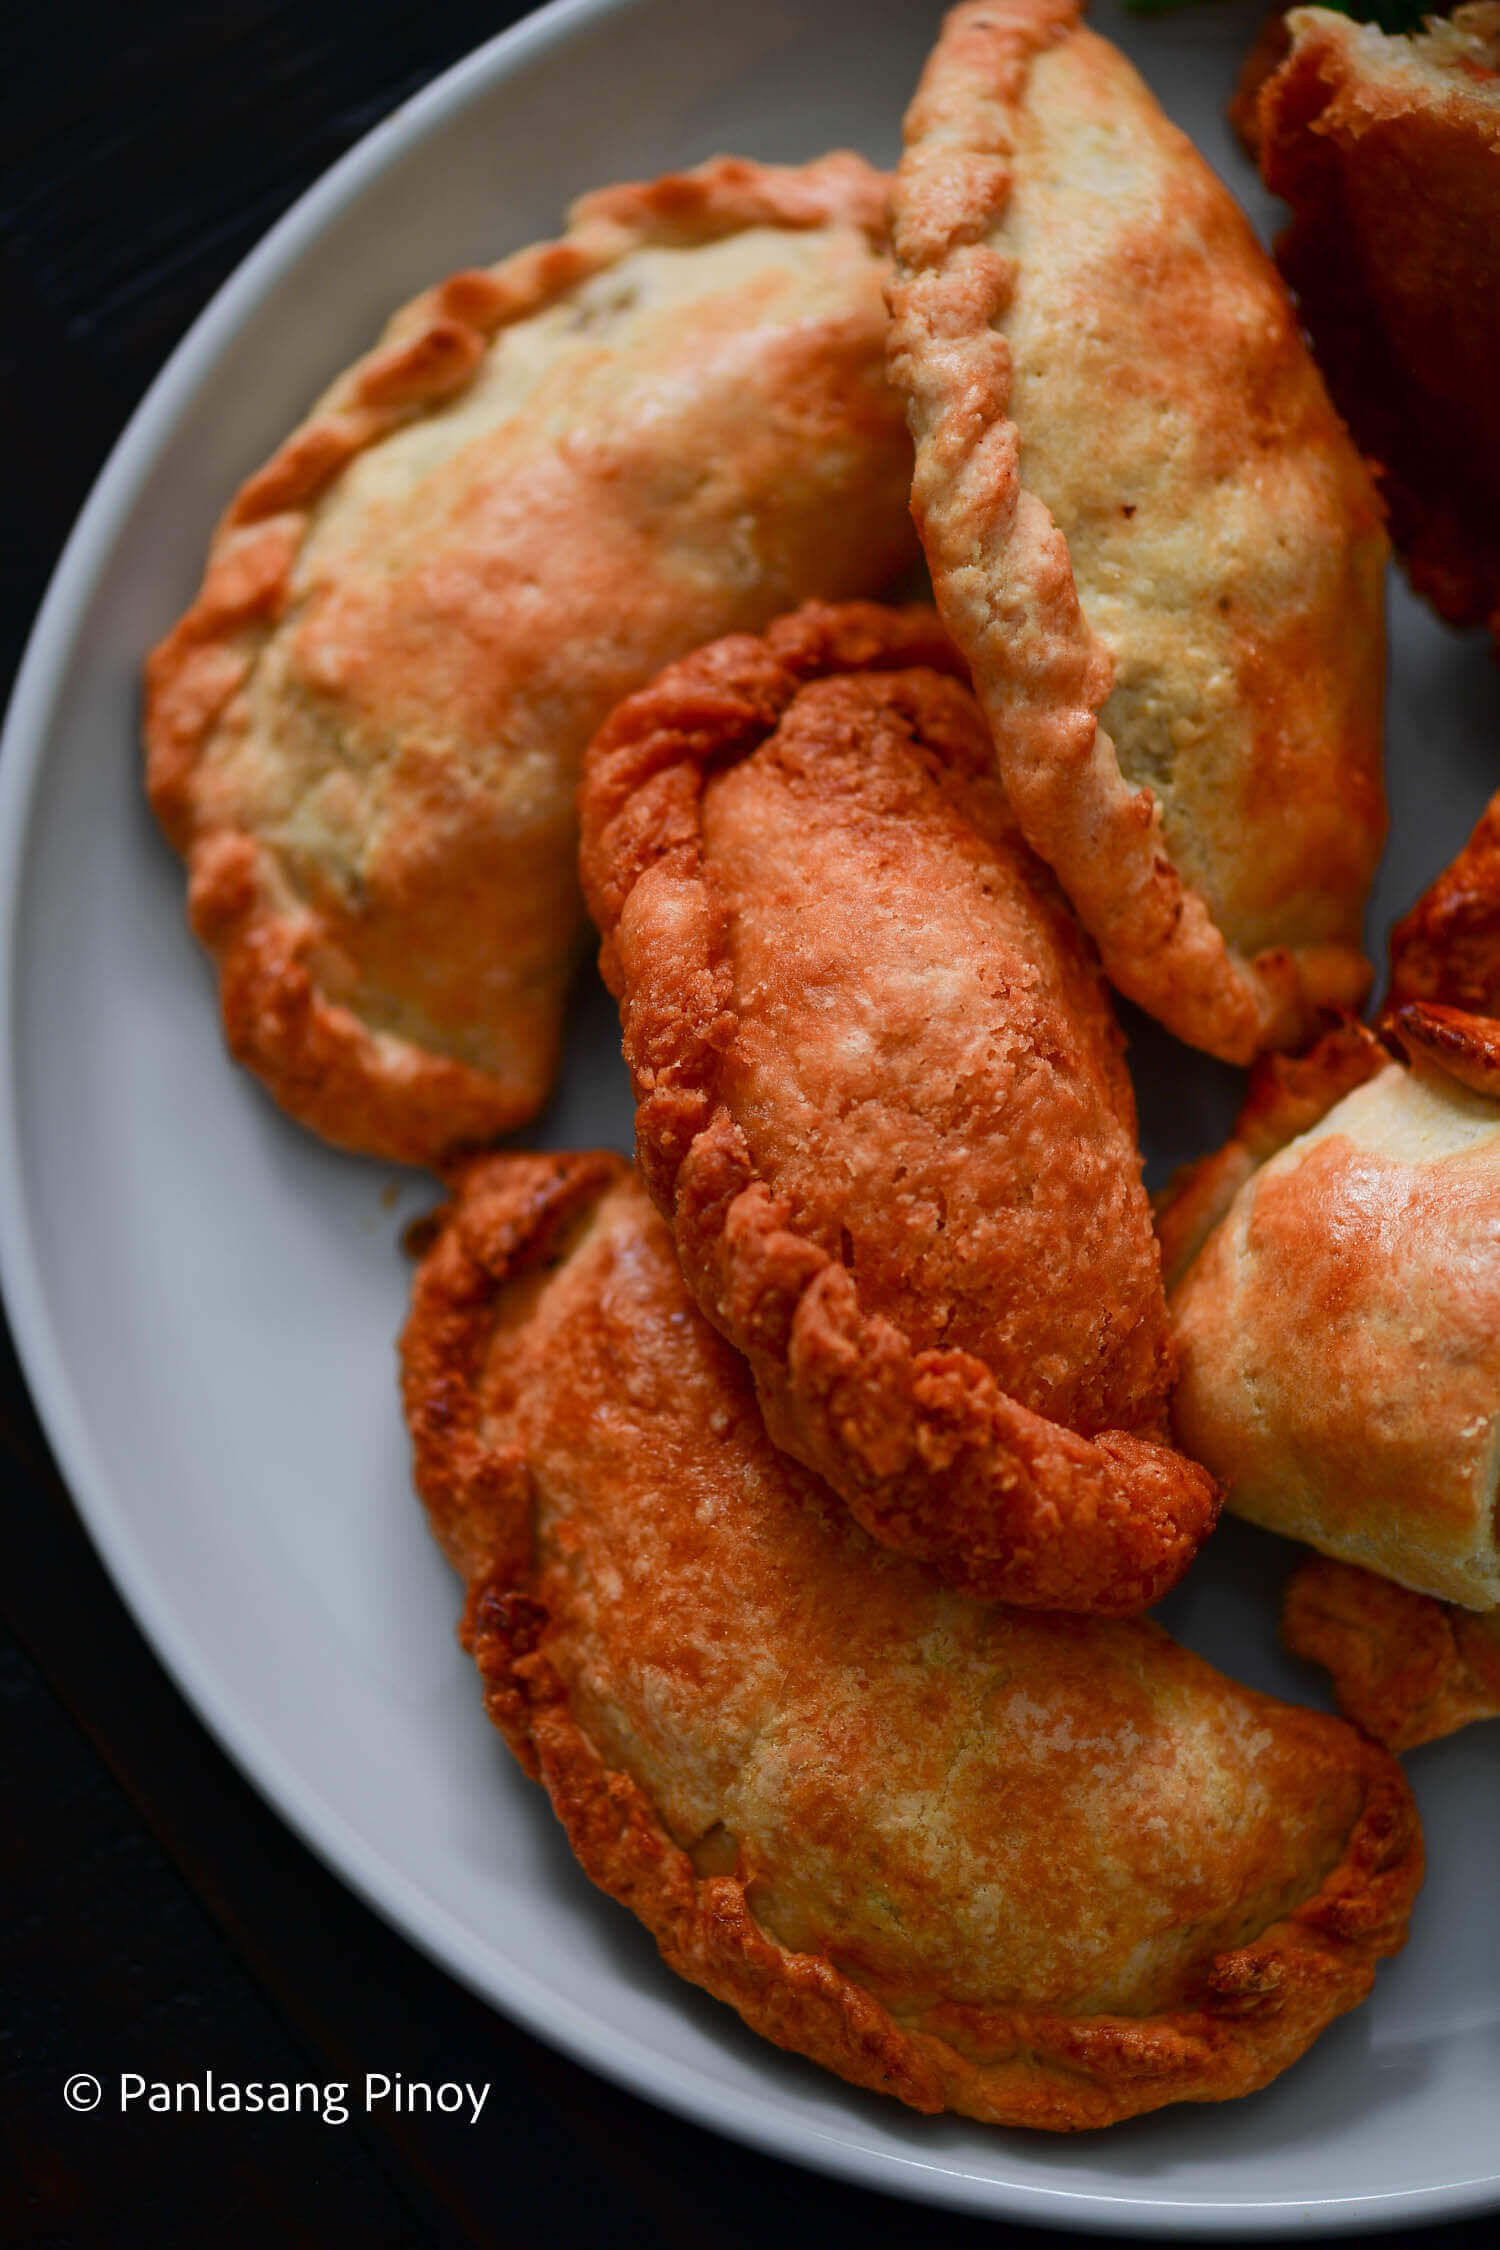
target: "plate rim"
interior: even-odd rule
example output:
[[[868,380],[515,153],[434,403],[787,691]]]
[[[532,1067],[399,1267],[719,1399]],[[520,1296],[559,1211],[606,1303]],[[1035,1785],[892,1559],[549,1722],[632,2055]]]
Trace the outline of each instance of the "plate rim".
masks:
[[[777,2106],[771,2097],[723,2093],[631,2032],[614,2029],[532,1977],[522,1965],[497,1961],[479,1936],[411,1880],[291,1767],[275,1742],[215,1679],[213,1664],[160,1591],[95,1448],[53,1323],[27,1204],[17,1081],[18,928],[32,815],[73,647],[132,513],[199,384],[218,364],[240,324],[332,218],[410,151],[526,61],[565,44],[594,21],[634,10],[642,0],[553,0],[457,60],[365,133],[298,197],[236,267],[179,341],[110,449],[56,563],[21,659],[0,739],[0,1283],[23,1375],[71,1501],[118,1593],[193,1713],[262,1799],[335,1876],[419,1950],[536,2038],[663,2109],[777,2158],[919,2203],[1042,2226],[1111,2234],[1344,2234],[1374,2224],[1421,2225],[1485,2212],[1500,2206],[1500,2173],[1371,2195],[1218,2202],[1201,2197],[1139,2197],[994,2179],[943,2159],[878,2149]]]

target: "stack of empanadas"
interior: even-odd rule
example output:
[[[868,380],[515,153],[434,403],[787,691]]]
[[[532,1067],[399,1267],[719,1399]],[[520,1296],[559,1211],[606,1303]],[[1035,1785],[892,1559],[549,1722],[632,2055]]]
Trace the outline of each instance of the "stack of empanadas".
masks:
[[[981,1608],[859,1532],[830,1490],[768,1439],[745,1363],[695,1311],[664,1224],[620,1158],[502,1156],[475,1160],[420,1272],[403,1357],[419,1489],[470,1592],[465,1624],[492,1715],[526,1768],[542,1780],[588,1874],[641,1915],[672,1967],[733,2004],[754,2029],[912,2107],[1061,2130],[1105,2123],[1174,2100],[1224,2098],[1260,2086],[1369,1987],[1376,1956],[1400,1943],[1421,1857],[1412,1805],[1393,1761],[1341,1723],[1237,1688],[1147,1624]]]
[[[1063,2130],[1254,2090],[1297,2057],[1405,1939],[1423,1848],[1401,1769],[1364,1733],[1233,1684],[1142,1619],[1211,1533],[1226,1481],[1263,1521],[1296,1489],[1298,1534],[1325,1546],[1336,1506],[1365,1516],[1363,1559],[1389,1569],[1408,1533],[1368,1522],[1420,1446],[1418,1393],[1361,1452],[1359,1389],[1303,1366],[1335,1467],[1318,1483],[1299,1437],[1250,1476],[1217,1443],[1251,1320],[1222,1296],[1232,1198],[1270,1193],[1336,1086],[1365,1120],[1359,1160],[1405,1166],[1460,1431],[1427,1498],[1434,1595],[1498,1587],[1486,1298],[1449,1317],[1444,1245],[1409,1177],[1463,1149],[1476,1229],[1500,1192],[1500,1108],[1425,1059],[1453,1026],[1429,1005],[1407,1068],[1355,1025],[1288,1057],[1369,986],[1359,924],[1381,843],[1382,513],[1270,267],[1226,191],[1070,0],[986,0],[953,11],[915,98],[895,180],[844,154],[785,171],[732,160],[585,199],[564,239],[447,283],[406,311],[229,509],[198,602],[153,658],[148,726],[153,801],[190,864],[193,923],[218,960],[229,1041],[291,1112],[336,1142],[440,1166],[452,1198],[424,1235],[401,1369],[419,1493],[468,1590],[464,1627],[495,1723],[549,1795],[588,1874],[642,1917],[670,1963],[771,2039],[919,2109]],[[1181,1281],[1173,1331],[1110,983],[1190,1042],[1261,1071],[1237,1140],[1180,1187],[1162,1234]],[[579,929],[577,873],[620,1013],[637,1111],[636,1157],[494,1151],[547,1097]],[[1315,1193],[1268,1277],[1323,1288]],[[1423,1708],[1473,1703],[1486,1658],[1468,1640]],[[877,606],[915,559],[914,514],[938,605]]]

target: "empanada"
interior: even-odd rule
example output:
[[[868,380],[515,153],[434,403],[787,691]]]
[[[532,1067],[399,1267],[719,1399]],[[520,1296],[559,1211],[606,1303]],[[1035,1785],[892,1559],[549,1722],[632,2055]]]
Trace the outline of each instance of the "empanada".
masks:
[[[202,592],[150,661],[147,726],[150,795],[170,837],[190,862],[192,923],[217,958],[229,1045],[296,1117],[337,1143],[401,1160],[429,1161],[513,1127],[538,1109],[553,1080],[566,984],[582,939],[573,797],[583,746],[616,701],[672,657],[726,630],[759,626],[808,595],[878,591],[918,553],[907,510],[911,444],[883,371],[886,181],[855,156],[839,155],[793,170],[722,158],[693,172],[585,197],[565,236],[484,271],[461,273],[409,306],[234,501],[216,536]]]
[[[1276,248],[1336,404],[1362,450],[1377,465],[1395,544],[1415,587],[1453,624],[1486,624],[1500,638],[1500,4],[1478,0],[1399,38],[1324,8],[1296,8],[1286,18],[1291,51],[1260,91],[1257,116],[1258,157],[1267,185],[1291,204],[1292,222]]]
[[[1329,1670],[1340,1708],[1370,1735],[1398,1752],[1411,1749],[1476,1721],[1500,1715],[1500,1609],[1479,1613],[1413,1592],[1366,1571],[1319,1556],[1301,1565],[1289,1584],[1283,1612],[1283,1635],[1291,1650]]]
[[[543,1781],[587,1874],[644,1920],[673,1969],[730,2003],[754,2030],[920,2110],[1054,2129],[1096,2126],[1176,2100],[1217,2100],[1261,2086],[1370,1987],[1376,1957],[1400,1947],[1422,1863],[1416,1814],[1395,1763],[1340,1722],[1239,1688],[1146,1623],[983,1610],[867,1540],[823,1487],[767,1441],[743,1363],[693,1310],[666,1229],[620,1159],[559,1155],[478,1159],[419,1271],[403,1353],[418,1485],[439,1538],[469,1584],[464,1637],[480,1663],[489,1711],[527,1771]]]
[[[1125,1613],[1146,1607],[1178,1578],[1217,1514],[1213,1480],[1162,1442],[1172,1358],[1122,1045],[1090,945],[1010,814],[981,717],[932,611],[810,606],[757,639],[734,637],[682,661],[618,709],[589,750],[581,793],[583,876],[637,1096],[637,1153],[700,1308],[749,1359],[772,1438],[830,1481],[876,1538],[931,1559],[968,1592],[1040,1607]]]
[[[1194,1209],[1189,1236],[1208,1236],[1170,1298],[1181,1369],[1172,1412],[1178,1439],[1225,1481],[1227,1506],[1254,1521],[1422,1592],[1480,1610],[1500,1603],[1500,1026],[1451,1010],[1409,1007],[1395,1021],[1411,1067],[1389,1058],[1350,1093],[1349,1055],[1330,1080],[1328,1114],[1305,1130],[1309,1085],[1280,1153],[1261,1086],[1251,1094],[1261,1145],[1235,1193],[1236,1164],[1217,1159],[1228,1212],[1207,1232],[1213,1209]],[[1215,1182],[1211,1168],[1198,1167],[1180,1191],[1190,1210]],[[1353,1054],[1355,1076],[1379,1055],[1372,1042]],[[1168,1210],[1169,1238],[1182,1215]]]
[[[1384,537],[1374,490],[1309,361],[1283,287],[1228,193],[1114,48],[1080,26],[1074,0],[976,0],[951,12],[910,111],[891,215],[896,262],[890,364],[917,442],[913,505],[945,623],[970,663],[1012,803],[1027,839],[1057,873],[1117,986],[1181,1037],[1233,1062],[1309,1033],[1321,1006],[1358,1004],[1370,979],[1359,927],[1385,828],[1381,757]]]

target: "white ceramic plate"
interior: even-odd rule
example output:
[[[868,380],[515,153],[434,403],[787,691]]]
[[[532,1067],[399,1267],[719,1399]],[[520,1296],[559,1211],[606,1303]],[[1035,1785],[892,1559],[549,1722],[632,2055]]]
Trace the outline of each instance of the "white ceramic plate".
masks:
[[[562,0],[457,68],[370,136],[291,213],[214,302],[150,394],[93,493],[50,591],[15,698],[0,771],[0,1229],[5,1287],[25,1366],[62,1467],[119,1586],[192,1703],[274,1804],[349,1882],[437,1959],[538,2033],[635,2089],[721,2130],[865,2184],[990,2214],[1121,2231],[1310,2232],[1471,2211],[1500,2201],[1500,1811],[1494,1727],[1476,1729],[1413,1760],[1433,1861],[1410,1946],[1364,2006],[1267,2093],[1236,2105],[1171,2112],[1091,2138],[1047,2140],[908,2116],[771,2049],[661,1969],[643,1932],[578,1874],[540,1795],[510,1765],[452,1637],[458,1596],[412,1500],[392,1370],[407,1281],[397,1228],[433,1191],[323,1150],[286,1123],[220,1052],[210,973],[184,932],[180,871],[155,834],[140,795],[136,733],[139,656],[192,595],[211,523],[231,491],[402,298],[441,273],[551,233],[574,192],[730,150],[784,160],[851,143],[886,161],[939,9],[897,0]],[[1494,780],[1500,689],[1480,641],[1448,635],[1396,591],[1391,727],[1395,840],[1378,899],[1377,930],[1458,845]],[[1233,1672],[1293,1696],[1318,1692],[1275,1648],[1274,1597],[1289,1550],[1230,1526],[1169,1608],[1174,1628]],[[1222,102],[1259,11],[1253,0],[1147,21],[1096,9],[1242,195],[1255,186],[1222,126]],[[564,1091],[540,1139],[629,1146],[630,1114],[612,1014],[596,988],[581,995]],[[1145,1030],[1135,1052],[1153,1164],[1208,1144],[1228,1116],[1232,1079]]]

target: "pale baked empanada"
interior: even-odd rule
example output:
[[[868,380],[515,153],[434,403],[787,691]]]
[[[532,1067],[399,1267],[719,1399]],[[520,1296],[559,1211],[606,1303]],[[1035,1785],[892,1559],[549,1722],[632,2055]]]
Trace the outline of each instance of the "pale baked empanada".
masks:
[[[1217,1515],[1213,1480],[1162,1442],[1171,1367],[1159,1259],[1143,1189],[1124,1050],[1090,944],[1009,812],[983,721],[932,611],[810,605],[757,640],[737,636],[683,660],[618,709],[589,749],[580,797],[584,888],[604,940],[600,966],[621,1007],[643,1172],[674,1232],[689,1287],[707,1316],[748,1356],[771,1437],[829,1480],[875,1537],[930,1559],[968,1592],[1048,1608],[1126,1613],[1146,1607],[1178,1578]]]
[[[469,1584],[465,1634],[484,1676],[488,1708],[527,1771],[543,1781],[587,1874],[644,1920],[673,1969],[730,2003],[755,2031],[918,2109],[1055,2129],[1096,2126],[1176,2100],[1217,2100],[1261,2086],[1369,1988],[1376,1957],[1400,1946],[1422,1862],[1415,1812],[1394,1762],[1341,1723],[1233,1685],[1149,1624],[983,1610],[867,1540],[825,1488],[767,1441],[743,1363],[693,1310],[665,1228],[618,1158],[482,1158],[468,1173],[419,1274],[403,1355],[418,1484],[437,1533]]]
[[[918,444],[913,502],[944,620],[971,665],[1009,795],[1028,840],[1058,874],[1118,987],[1182,1037],[1234,1062],[1306,1035],[1320,1006],[1357,1004],[1369,981],[1359,924],[1386,826],[1380,765],[1385,541],[1373,488],[1309,361],[1283,287],[1230,196],[1115,49],[1080,26],[1074,0],[976,0],[951,12],[909,113],[892,214],[896,260],[890,363]]]
[[[582,937],[572,796],[583,746],[616,701],[672,657],[726,630],[759,625],[809,595],[877,591],[917,554],[907,509],[911,446],[884,372],[884,180],[854,155],[790,170],[722,158],[694,172],[585,197],[565,238],[447,282],[409,306],[230,506],[196,603],[151,659],[147,723],[150,795],[171,839],[189,859],[193,926],[217,958],[229,1044],[297,1118],[343,1145],[419,1162],[509,1129],[538,1109],[553,1081],[565,988]]]
[[[1262,1084],[1231,1150],[1260,1135],[1249,1167],[1223,1155],[1191,1173],[1182,1191],[1194,1219],[1187,1237],[1208,1235],[1169,1299],[1181,1366],[1172,1415],[1179,1440],[1226,1482],[1226,1505],[1250,1519],[1417,1590],[1480,1610],[1500,1605],[1500,1098],[1500,1026],[1448,1009],[1408,1008],[1395,1021],[1412,1066],[1388,1059],[1339,1100],[1348,1070],[1331,1080],[1328,1113],[1307,1130],[1304,1108],[1279,1154]],[[1216,1165],[1228,1210],[1211,1232],[1211,1197]],[[1372,1042],[1355,1054],[1357,1076],[1379,1055]],[[1165,1216],[1169,1237],[1181,1221],[1181,1209]]]
[[[1500,646],[1500,4],[1476,0],[1402,38],[1324,8],[1296,8],[1285,17],[1291,51],[1260,91],[1257,116],[1258,156],[1267,185],[1292,207],[1292,223],[1276,247],[1335,402],[1365,454],[1378,466],[1394,542],[1416,588],[1454,624],[1487,624]]]
[[[1289,1582],[1283,1614],[1283,1634],[1292,1651],[1328,1669],[1341,1710],[1368,1733],[1394,1750],[1404,1751],[1453,1732],[1474,1721],[1500,1716],[1500,1610],[1474,1611],[1407,1590],[1369,1572],[1320,1556],[1303,1563]]]

